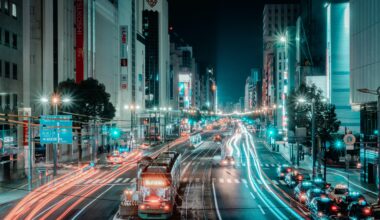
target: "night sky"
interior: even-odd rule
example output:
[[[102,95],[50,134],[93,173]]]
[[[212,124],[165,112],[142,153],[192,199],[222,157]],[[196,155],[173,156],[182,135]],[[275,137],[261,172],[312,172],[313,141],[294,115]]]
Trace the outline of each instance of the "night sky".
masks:
[[[169,0],[169,16],[170,24],[179,35],[194,48],[194,55],[196,60],[206,62],[216,66],[217,76],[219,101],[224,102],[230,101],[237,102],[240,97],[244,96],[244,86],[246,77],[250,74],[250,68],[255,67],[262,68],[262,12],[264,3],[268,2],[272,3],[285,2],[280,0],[275,1],[255,0]]]

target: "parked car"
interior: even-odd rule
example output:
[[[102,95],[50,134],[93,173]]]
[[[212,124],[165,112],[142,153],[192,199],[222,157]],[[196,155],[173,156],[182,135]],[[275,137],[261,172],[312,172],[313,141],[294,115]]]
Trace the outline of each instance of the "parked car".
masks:
[[[278,167],[277,170],[277,177],[280,179],[284,179],[287,174],[293,171],[293,168],[288,165],[282,165]]]
[[[339,208],[330,198],[326,197],[315,197],[310,203],[309,209],[310,211],[310,217],[315,220],[326,219],[331,219],[336,218],[340,216]]]
[[[306,192],[310,189],[315,188],[311,181],[301,181],[294,189],[294,196],[299,202],[304,203],[306,202],[307,197]]]

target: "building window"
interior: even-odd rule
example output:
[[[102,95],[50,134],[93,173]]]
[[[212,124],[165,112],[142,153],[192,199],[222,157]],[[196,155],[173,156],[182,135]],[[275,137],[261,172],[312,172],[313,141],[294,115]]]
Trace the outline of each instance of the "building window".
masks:
[[[10,42],[10,35],[9,31],[5,30],[4,43],[4,44],[9,46]]]
[[[18,94],[13,94],[13,108],[17,108],[18,104],[17,103],[18,100],[16,99],[18,98],[17,95]]]
[[[12,3],[12,7],[11,10],[12,10],[11,14],[13,18],[17,18],[17,5],[14,3]]]
[[[4,12],[7,14],[9,14],[9,0],[4,0]]]
[[[0,60],[0,77],[2,77],[2,60]]]
[[[5,62],[5,78],[10,78],[10,63],[9,62]]]
[[[12,69],[13,72],[11,73],[13,73],[12,78],[16,80],[17,80],[17,74],[18,76],[17,71],[17,64],[13,64]]]
[[[12,47],[15,49],[17,49],[17,35],[16,34],[12,34]]]
[[[8,109],[10,108],[10,94],[6,94],[5,97],[5,108]]]

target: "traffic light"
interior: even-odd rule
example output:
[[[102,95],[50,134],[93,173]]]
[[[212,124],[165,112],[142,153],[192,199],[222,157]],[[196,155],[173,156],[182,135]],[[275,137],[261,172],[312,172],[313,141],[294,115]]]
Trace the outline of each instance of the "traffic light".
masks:
[[[115,127],[114,127],[110,129],[110,136],[114,139],[120,138],[121,134],[121,132],[119,128]]]
[[[379,133],[379,131],[378,130],[374,130],[374,135],[378,135]]]
[[[273,128],[269,128],[268,130],[268,134],[271,138],[272,137],[275,135],[275,129]]]
[[[334,144],[334,145],[337,149],[341,149],[343,146],[343,142],[340,140],[336,140]]]

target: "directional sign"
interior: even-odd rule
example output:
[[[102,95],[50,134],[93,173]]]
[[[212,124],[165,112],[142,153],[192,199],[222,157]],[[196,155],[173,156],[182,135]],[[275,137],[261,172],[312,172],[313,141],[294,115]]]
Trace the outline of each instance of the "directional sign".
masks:
[[[353,145],[356,141],[356,139],[354,135],[350,134],[346,134],[343,139],[346,145]]]
[[[73,137],[72,134],[72,119],[71,115],[43,115],[45,116],[41,116],[40,125],[40,143],[43,144],[72,144]]]

